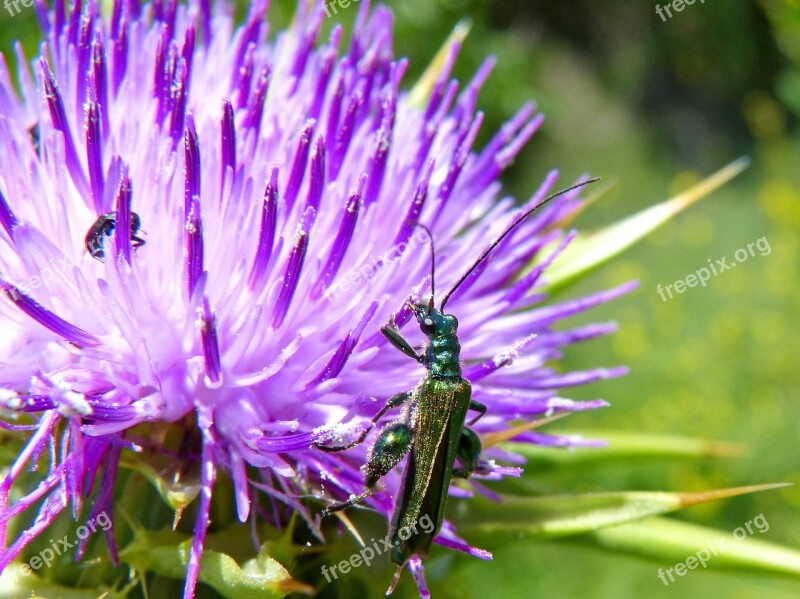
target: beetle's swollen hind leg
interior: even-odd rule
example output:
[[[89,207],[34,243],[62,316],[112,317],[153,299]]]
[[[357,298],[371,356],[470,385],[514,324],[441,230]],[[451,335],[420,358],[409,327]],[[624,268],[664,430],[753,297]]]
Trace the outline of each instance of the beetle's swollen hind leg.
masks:
[[[454,468],[452,477],[467,478],[477,469],[482,447],[480,439],[476,433],[465,426],[462,430],[457,450],[457,455],[460,465],[458,468]]]
[[[482,448],[482,444],[477,434],[468,427],[472,425],[485,415],[487,411],[487,407],[479,402],[471,400],[467,409],[478,412],[477,416],[470,420],[462,430],[457,451],[457,455],[460,466],[453,469],[453,477],[463,478],[467,478],[477,469]]]
[[[365,487],[370,488],[374,487],[378,480],[396,467],[410,449],[413,439],[413,431],[409,424],[402,422],[395,422],[383,428],[370,451],[366,466]]]
[[[413,437],[413,431],[408,424],[401,422],[395,422],[383,428],[370,451],[368,461],[366,465],[366,473],[364,485],[367,489],[364,493],[352,497],[347,501],[327,507],[323,512],[323,516],[339,511],[362,502],[377,491],[374,487],[380,479],[395,467],[403,458],[410,448]]]
[[[387,411],[401,405],[411,398],[412,392],[402,392],[391,397],[383,408],[374,416],[369,425],[359,436],[355,441],[344,445],[328,447],[316,441],[314,445],[319,449],[326,452],[337,452],[345,450],[361,444],[374,426]]]

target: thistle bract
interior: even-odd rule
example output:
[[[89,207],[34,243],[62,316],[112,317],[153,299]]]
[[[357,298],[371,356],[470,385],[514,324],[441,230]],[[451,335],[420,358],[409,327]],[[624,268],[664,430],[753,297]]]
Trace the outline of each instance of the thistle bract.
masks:
[[[422,342],[408,305],[430,292],[428,239],[415,223],[428,225],[436,241],[438,286],[446,290],[514,218],[550,191],[557,177],[552,172],[527,203],[502,197],[498,177],[543,121],[527,104],[481,149],[474,144],[482,119],[476,98],[493,64],[489,61],[463,86],[449,76],[462,39],[447,44],[444,57],[410,93],[402,84],[407,62],[392,55],[392,13],[363,1],[349,42],[338,25],[321,40],[324,11],[301,2],[290,30],[267,33],[266,2],[254,2],[244,24],[236,28],[228,4],[117,1],[106,18],[94,2],[66,7],[58,0],[50,11],[35,2],[45,41],[33,62],[18,48],[18,93],[5,62],[0,64],[0,320],[0,394],[5,428],[18,431],[26,442],[0,486],[1,570],[66,509],[79,521],[113,514],[115,482],[121,455],[164,450],[141,427],[177,430],[188,441],[175,457],[199,470],[197,522],[189,556],[184,597],[194,596],[215,481],[221,474],[232,480],[238,517],[279,525],[286,512],[252,508],[267,497],[298,512],[320,538],[319,520],[300,496],[339,501],[361,491],[368,443],[339,454],[321,452],[313,445],[354,439],[391,395],[414,387],[421,374],[378,333],[391,317],[411,340]],[[557,224],[579,206],[578,191],[555,200],[515,230],[463,284],[447,306],[458,318],[465,377],[489,412],[476,427],[478,434],[506,430],[509,422],[605,405],[603,401],[575,402],[560,396],[561,389],[622,373],[622,368],[560,373],[545,364],[560,357],[563,346],[612,331],[608,323],[557,331],[556,322],[620,295],[628,286],[566,302],[543,305],[547,266],[572,240]],[[493,447],[484,453],[483,477],[496,478],[519,470],[495,465],[493,458],[519,465],[523,459]],[[400,478],[395,472],[368,504],[388,516]],[[514,437],[519,442],[567,446],[593,442],[529,432]],[[481,556],[446,524],[436,542]],[[46,463],[36,488],[16,487],[23,470]],[[6,535],[9,519],[27,512],[31,524],[17,536]],[[113,527],[104,530],[112,560],[118,561]],[[114,226],[87,236],[103,214]],[[418,558],[408,564],[425,594]]]

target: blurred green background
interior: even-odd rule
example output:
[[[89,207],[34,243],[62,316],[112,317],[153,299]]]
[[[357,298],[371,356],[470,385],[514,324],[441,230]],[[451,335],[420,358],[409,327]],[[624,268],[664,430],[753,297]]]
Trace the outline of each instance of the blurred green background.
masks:
[[[729,185],[680,216],[620,258],[564,293],[568,298],[637,278],[641,286],[630,295],[570,323],[615,320],[621,325],[616,335],[568,349],[564,369],[629,364],[631,375],[563,394],[578,399],[602,397],[613,405],[605,410],[575,415],[549,429],[574,432],[632,431],[707,438],[746,444],[748,453],[737,458],[662,462],[627,461],[538,479],[535,470],[525,473],[530,483],[551,494],[613,490],[695,490],[780,481],[800,482],[800,425],[798,421],[800,366],[798,259],[800,252],[800,3],[794,0],[696,2],[664,22],[655,12],[656,2],[507,0],[406,0],[388,2],[396,16],[396,53],[411,58],[405,87],[414,82],[458,20],[469,16],[473,25],[455,74],[466,81],[488,53],[497,56],[498,64],[479,100],[486,113],[483,141],[529,98],[546,114],[545,124],[503,178],[509,193],[527,199],[548,169],[559,168],[567,182],[584,173],[602,176],[615,184],[577,223],[579,229],[602,226],[674,195],[739,156],[751,156],[753,165]],[[696,570],[666,588],[656,575],[657,568],[674,565],[608,553],[575,539],[565,542],[488,544],[496,559],[486,562],[436,549],[427,570],[435,598],[620,597],[798,597],[800,584],[776,578]],[[760,539],[800,547],[800,488],[789,488],[695,507],[671,517],[730,531],[763,512],[771,527]],[[735,251],[765,236],[771,249],[712,279],[706,288],[696,287],[664,303],[656,290],[721,257],[731,261]],[[0,15],[0,48],[11,64],[11,39],[21,39],[32,56],[38,36],[31,9],[16,17]],[[323,595],[347,597],[382,591],[390,576],[387,564],[363,573],[373,579],[367,588],[354,576]],[[270,17],[278,24],[289,20],[295,0],[274,1]],[[349,28],[357,10],[354,5],[333,17]],[[413,586],[404,576],[397,597],[415,597]]]

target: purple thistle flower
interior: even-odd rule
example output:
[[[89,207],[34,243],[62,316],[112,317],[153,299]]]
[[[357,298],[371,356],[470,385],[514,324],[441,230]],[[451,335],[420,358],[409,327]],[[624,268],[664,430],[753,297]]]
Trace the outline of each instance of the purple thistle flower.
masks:
[[[113,513],[113,492],[120,455],[144,450],[136,426],[156,422],[196,431],[200,449],[181,458],[199,461],[201,477],[197,523],[189,557],[184,597],[194,596],[215,478],[222,473],[233,481],[239,520],[262,518],[277,526],[282,518],[258,506],[263,494],[298,511],[320,538],[319,521],[298,498],[311,493],[330,501],[361,493],[368,442],[343,453],[322,453],[313,444],[352,441],[391,395],[412,388],[424,373],[386,343],[378,328],[393,318],[412,343],[422,341],[406,301],[422,299],[431,287],[428,239],[414,222],[426,223],[436,238],[438,288],[447,289],[522,210],[542,200],[556,182],[553,172],[523,207],[500,195],[499,175],[543,121],[528,104],[481,149],[473,145],[482,120],[475,99],[493,64],[489,60],[463,89],[449,75],[460,45],[455,43],[421,104],[400,85],[407,63],[392,56],[392,13],[364,1],[348,48],[337,25],[327,41],[317,41],[325,13],[301,3],[291,29],[267,40],[266,1],[253,2],[246,24],[234,29],[230,5],[201,2],[138,5],[138,0],[115,1],[110,23],[101,19],[97,3],[76,3],[68,12],[58,0],[52,12],[35,2],[45,39],[40,58],[18,71],[20,96],[14,91],[5,62],[0,62],[0,322],[0,402],[3,428],[25,433],[27,442],[0,485],[0,572],[67,507],[75,518],[84,517],[83,502],[95,493],[88,517]],[[545,364],[560,357],[563,346],[611,332],[609,323],[555,331],[556,322],[624,294],[632,285],[557,304],[543,304],[546,268],[571,240],[557,225],[580,204],[577,191],[556,199],[515,230],[452,296],[448,311],[458,316],[465,376],[488,413],[475,428],[480,433],[504,431],[510,422],[606,405],[602,400],[579,402],[559,397],[558,390],[625,373],[623,367],[560,374]],[[10,503],[11,486],[48,451],[54,458],[38,486]],[[493,464],[492,457],[520,464],[523,458],[489,447],[481,475],[492,479],[519,471]],[[369,505],[389,516],[400,477],[392,472]],[[515,441],[558,446],[592,445],[592,441],[524,432]],[[446,522],[436,542],[483,558],[490,555],[467,545]],[[7,521],[41,503],[37,516],[16,539],[6,538]],[[87,240],[87,232],[105,214],[115,226]],[[423,596],[426,592],[420,559],[408,563]],[[113,526],[104,532],[113,562],[118,562]],[[100,243],[102,262],[87,252],[86,241]]]

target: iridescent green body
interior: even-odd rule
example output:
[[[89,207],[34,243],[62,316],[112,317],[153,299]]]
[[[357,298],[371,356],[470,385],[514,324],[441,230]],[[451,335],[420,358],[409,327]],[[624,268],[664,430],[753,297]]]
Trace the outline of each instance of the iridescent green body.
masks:
[[[341,451],[362,443],[371,429],[388,410],[406,404],[403,418],[384,427],[373,445],[366,465],[365,492],[342,503],[329,506],[324,513],[329,514],[359,503],[377,491],[375,487],[380,479],[398,465],[405,455],[409,455],[394,509],[390,532],[393,542],[390,559],[399,566],[388,595],[392,592],[403,566],[413,558],[426,556],[431,544],[441,528],[450,482],[453,477],[468,477],[477,469],[482,448],[480,438],[469,427],[486,413],[486,407],[471,399],[471,385],[461,376],[460,355],[456,318],[443,312],[449,299],[508,234],[540,207],[557,197],[597,180],[589,179],[550,195],[518,216],[483,252],[447,292],[438,310],[434,308],[435,255],[431,230],[419,223],[415,223],[426,231],[431,240],[431,297],[428,303],[410,304],[422,331],[429,339],[422,356],[403,338],[393,320],[380,331],[397,349],[426,367],[427,372],[414,391],[397,394],[375,415],[370,426],[352,443],[336,447],[316,446],[325,451]],[[467,410],[477,411],[479,415],[466,424]],[[433,526],[419,527],[420,523],[429,519]]]
[[[434,308],[430,309],[423,304],[422,311],[417,305],[418,317],[422,330],[430,339],[425,351],[423,363],[429,371],[429,376],[438,379],[456,382],[465,380],[461,377],[460,354],[460,346],[457,335],[457,320],[454,316],[443,314]]]
[[[415,304],[413,308],[421,329],[429,339],[425,352],[420,356],[400,334],[393,322],[380,330],[393,345],[425,366],[428,372],[414,391],[394,395],[373,420],[375,424],[388,409],[406,404],[406,409],[402,418],[382,429],[371,450],[366,468],[365,486],[367,491],[343,503],[330,506],[325,512],[331,513],[361,502],[374,492],[378,480],[394,468],[408,454],[402,482],[396,501],[390,531],[392,542],[391,560],[402,567],[411,556],[426,556],[432,542],[441,528],[450,483],[453,476],[467,477],[477,468],[481,445],[478,436],[464,425],[469,408],[485,414],[485,407],[471,399],[471,385],[461,376],[460,355],[456,317],[442,313],[430,304]],[[366,436],[366,431],[352,444],[334,448],[319,446],[326,451],[338,451],[359,444]],[[417,526],[421,522],[431,522],[433,526]],[[457,458],[461,467],[455,468]]]
[[[392,562],[402,566],[410,555],[426,556],[431,543],[440,530],[456,457],[471,395],[471,385],[464,379],[435,378],[427,375],[415,390],[417,416],[414,428],[416,434],[410,450],[399,497],[396,502],[390,532],[393,539]],[[404,540],[398,534],[401,529],[414,530],[420,519],[427,514],[436,525],[430,533],[421,529]]]

